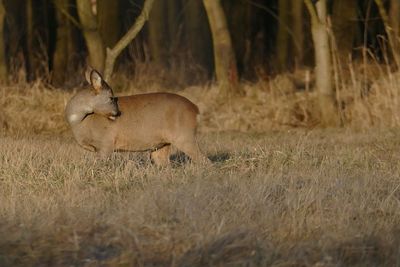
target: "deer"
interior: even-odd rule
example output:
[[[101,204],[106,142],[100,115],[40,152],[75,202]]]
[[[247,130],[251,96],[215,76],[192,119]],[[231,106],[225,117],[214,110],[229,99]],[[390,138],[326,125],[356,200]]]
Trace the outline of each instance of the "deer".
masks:
[[[74,95],[67,104],[65,110],[65,117],[72,131],[74,138],[81,147],[89,151],[98,153],[103,157],[107,157],[114,152],[141,152],[150,151],[151,160],[158,166],[166,166],[170,164],[170,156],[172,152],[172,146],[189,156],[192,162],[210,164],[209,159],[200,151],[196,136],[199,112],[198,107],[188,99],[177,94],[162,92],[139,94],[115,97],[112,89],[96,69],[88,69],[85,74],[88,86]]]

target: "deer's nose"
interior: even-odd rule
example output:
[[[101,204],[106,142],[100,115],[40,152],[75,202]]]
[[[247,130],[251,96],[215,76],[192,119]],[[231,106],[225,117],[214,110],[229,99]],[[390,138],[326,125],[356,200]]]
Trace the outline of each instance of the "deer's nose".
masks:
[[[121,113],[118,109],[117,111],[113,111],[112,114],[114,116],[120,116],[121,114]]]

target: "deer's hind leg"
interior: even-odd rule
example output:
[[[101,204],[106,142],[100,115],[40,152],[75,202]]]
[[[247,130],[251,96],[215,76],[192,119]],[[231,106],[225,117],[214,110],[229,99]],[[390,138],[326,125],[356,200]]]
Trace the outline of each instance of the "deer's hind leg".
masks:
[[[171,147],[171,145],[166,145],[152,152],[151,153],[151,158],[156,165],[159,166],[165,166],[169,165],[170,161]]]
[[[183,152],[188,156],[190,157],[192,161],[196,163],[209,164],[211,163],[209,159],[202,153],[199,147],[197,142],[194,137],[189,137],[191,138],[186,138],[178,140],[174,143],[177,149],[178,149]]]

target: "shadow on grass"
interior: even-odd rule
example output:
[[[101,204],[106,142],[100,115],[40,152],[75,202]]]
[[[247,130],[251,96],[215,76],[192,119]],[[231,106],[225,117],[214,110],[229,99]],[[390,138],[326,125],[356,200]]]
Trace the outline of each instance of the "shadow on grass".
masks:
[[[231,155],[229,153],[225,152],[218,152],[217,154],[209,155],[208,156],[212,163],[223,163],[231,158]]]
[[[400,236],[398,231],[394,231],[391,240],[381,236],[363,236],[341,240],[331,240],[323,239],[317,242],[313,239],[290,243],[282,243],[278,246],[255,231],[237,228],[222,234],[215,235],[200,242],[195,240],[176,240],[186,246],[192,244],[186,251],[178,252],[177,257],[172,263],[172,256],[176,253],[175,244],[168,244],[164,247],[160,247],[159,236],[150,238],[138,230],[138,235],[133,237],[127,236],[120,240],[117,239],[106,244],[99,244],[99,240],[109,240],[113,229],[100,230],[95,228],[80,237],[83,241],[82,245],[71,251],[63,249],[68,245],[67,241],[56,236],[40,236],[32,245],[27,246],[27,240],[20,240],[12,242],[0,241],[0,266],[133,266],[166,266],[189,267],[216,266],[324,266],[399,266],[400,260],[399,254]],[[137,249],[138,244],[146,243],[146,251]]]
[[[133,152],[125,152],[121,153],[113,153],[110,158],[105,159],[97,158],[101,161],[104,161],[104,164],[108,164],[112,165],[116,161],[124,160],[134,162],[138,167],[142,167],[151,165],[155,165],[153,161],[152,161],[150,157],[150,153],[142,152],[143,153]],[[185,165],[190,164],[191,160],[189,156],[188,156],[182,152],[178,151],[177,153],[171,155],[170,158],[171,164],[176,167]],[[226,152],[219,152],[211,155],[209,153],[207,157],[211,162],[213,164],[219,163],[223,163],[227,161],[231,158],[230,154]],[[87,151],[88,155],[93,155],[93,153]]]
[[[306,242],[293,245],[286,248],[283,247],[279,248],[266,241],[259,240],[256,233],[238,230],[222,235],[204,244],[197,244],[184,253],[177,263],[178,267],[217,266],[270,266],[278,264],[280,266],[399,266],[400,260],[398,248],[400,239],[391,243],[379,237],[359,237],[344,241],[335,242],[326,246],[320,246]]]
[[[190,163],[191,159],[187,155],[182,152],[178,152],[172,155],[171,155],[170,159],[173,165],[177,166],[184,165]],[[223,163],[231,158],[231,156],[226,152],[218,152],[218,153],[211,155],[207,155],[208,158],[213,164],[218,163]]]
[[[239,230],[230,232],[215,238],[204,244],[194,246],[185,253],[183,255],[177,262],[177,266],[181,267],[214,266],[264,266],[265,261],[264,257],[265,253],[265,249],[257,239],[256,234],[243,230]]]

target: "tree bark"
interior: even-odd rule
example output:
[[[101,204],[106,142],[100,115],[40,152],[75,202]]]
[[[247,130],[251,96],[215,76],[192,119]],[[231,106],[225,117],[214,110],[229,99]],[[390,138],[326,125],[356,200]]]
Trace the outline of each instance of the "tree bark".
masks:
[[[238,83],[238,75],[236,59],[229,31],[227,25],[226,18],[220,2],[220,0],[203,0],[212,33],[215,68],[217,80],[220,88],[220,96],[227,96],[242,93]]]
[[[149,17],[150,12],[154,2],[154,0],[145,0],[141,14],[138,17],[135,22],[128,31],[117,43],[112,49],[107,48],[107,52],[105,65],[104,78],[106,81],[110,81],[116,59],[122,51],[136,36],[142,28],[144,24]]]
[[[167,30],[168,34],[168,38],[167,39],[169,44],[170,50],[169,52],[172,52],[173,56],[180,52],[181,33],[179,29],[180,25],[179,26],[180,9],[180,1],[178,0],[168,0],[167,9],[167,24],[168,28]]]
[[[334,0],[333,3],[333,16],[332,14],[333,30],[337,45],[341,49],[338,49],[340,55],[341,60],[348,60],[349,56],[351,56],[353,48],[354,39],[356,35],[357,29],[357,1],[341,0]]]
[[[389,14],[390,18],[390,24],[394,34],[397,38],[399,37],[400,27],[400,1],[398,0],[391,0],[390,3],[390,10]],[[399,47],[398,45],[397,48]]]
[[[33,0],[30,0],[26,1],[26,37],[26,42],[27,54],[26,56],[27,60],[26,64],[27,70],[27,75],[28,80],[30,80],[34,79],[34,68],[35,70],[34,55],[33,38],[34,32],[33,34],[34,28],[33,6]]]
[[[289,4],[290,4],[288,0],[279,0],[279,5],[278,9],[279,11],[279,25],[276,43],[277,55],[277,67],[279,71],[283,71],[287,68],[289,40],[289,35],[287,29],[289,22]]]
[[[295,53],[295,63],[296,67],[300,67],[303,65],[304,57],[304,31],[303,22],[304,24],[303,17],[304,3],[301,1],[295,0],[297,1],[292,1],[293,17],[292,23],[293,33],[293,45],[294,43],[293,49]]]
[[[70,56],[72,42],[71,37],[71,23],[69,19],[64,15],[64,12],[69,12],[69,8],[70,0],[55,0],[57,25],[56,34],[55,48],[53,56],[53,60],[52,81],[53,85],[58,86],[62,86],[64,83],[68,74],[68,68]]]
[[[200,65],[207,70],[213,69],[213,60],[212,53],[211,37],[210,32],[208,26],[207,16],[205,12],[204,6],[201,1],[188,1],[186,6],[184,15],[185,15],[184,29],[185,31],[185,38],[189,54],[193,57],[195,63]],[[211,71],[209,74],[211,75]]]
[[[113,47],[117,42],[120,36],[121,23],[119,11],[119,6],[120,0],[97,0],[98,21],[99,31],[103,40],[105,47]]]
[[[92,5],[90,0],[77,0],[77,7],[78,13],[82,27],[83,33],[87,47],[89,56],[89,64],[98,71],[103,72],[104,68],[105,56],[105,51],[104,46],[99,30],[96,16],[92,10]]]
[[[339,122],[339,117],[337,113],[334,89],[332,79],[332,63],[327,21],[327,0],[319,0],[316,5],[312,4],[311,0],[304,0],[311,17],[312,37],[314,45],[315,61],[315,67],[316,85],[318,92],[321,115],[321,122],[323,126],[336,126]]]
[[[227,16],[228,29],[231,29],[230,33],[235,54],[237,63],[238,72],[244,74],[248,74],[251,69],[249,65],[251,56],[251,45],[250,41],[251,31],[251,3],[246,1],[232,1],[222,1],[222,5],[224,10],[226,14],[229,14],[229,19]]]
[[[4,30],[5,19],[6,13],[4,6],[3,0],[0,0],[0,83],[6,83],[8,79],[7,62],[6,63],[5,49]]]
[[[167,1],[163,0],[156,3],[158,4],[154,6],[150,14],[148,25],[149,34],[148,38],[151,56],[153,60],[153,62],[160,66],[165,67],[167,64],[168,45],[165,44],[168,43],[167,11]]]
[[[14,44],[8,48],[9,55],[13,65],[15,60],[17,58],[17,54],[23,45],[22,42],[21,33],[25,26],[25,13],[21,11],[21,6],[24,6],[26,1],[20,0],[4,0],[3,2],[6,12],[6,16],[7,24],[9,31],[9,42]]]
[[[394,52],[395,50],[397,54],[400,48],[400,40],[399,42],[400,34],[400,1],[398,0],[391,0],[390,3],[390,9],[389,13],[390,27],[392,31],[394,38],[393,44],[394,48]]]

